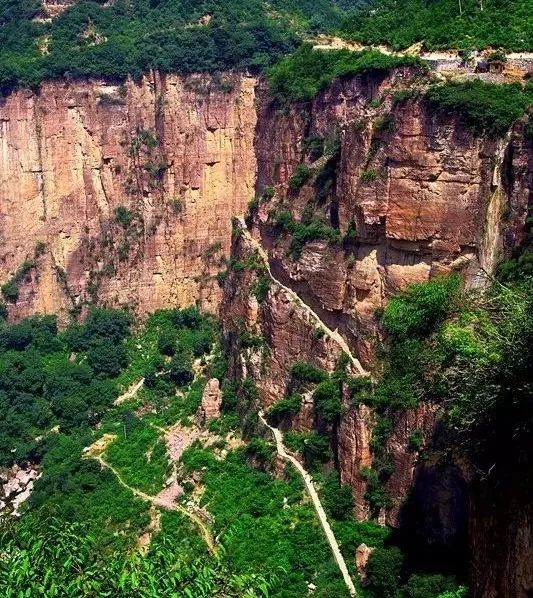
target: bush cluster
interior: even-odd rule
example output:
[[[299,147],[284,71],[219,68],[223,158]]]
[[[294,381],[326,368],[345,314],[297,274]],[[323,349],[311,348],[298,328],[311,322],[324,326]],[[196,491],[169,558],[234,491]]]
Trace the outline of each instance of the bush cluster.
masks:
[[[454,82],[430,87],[426,95],[432,106],[444,112],[451,113],[458,113],[463,119],[465,123],[478,133],[496,136],[505,134],[515,120],[521,117],[529,106],[533,103],[533,85],[529,82],[524,88],[519,84],[492,84],[477,80],[463,82]]]
[[[269,82],[272,95],[281,103],[309,100],[316,96],[318,92],[324,89],[336,78],[372,72],[384,72],[400,66],[418,66],[423,69],[422,64],[417,58],[408,56],[392,56],[376,51],[353,52],[348,50],[332,50],[324,51],[313,49],[312,44],[303,44],[299,49],[273,66],[269,72]]]
[[[339,230],[330,225],[317,215],[312,214],[308,215],[304,214],[301,222],[295,221],[290,212],[285,209],[281,209],[275,216],[274,222],[275,226],[292,235],[289,251],[292,256],[297,259],[301,256],[304,246],[309,242],[320,239],[325,240],[332,244],[336,244],[342,242],[342,236]]]

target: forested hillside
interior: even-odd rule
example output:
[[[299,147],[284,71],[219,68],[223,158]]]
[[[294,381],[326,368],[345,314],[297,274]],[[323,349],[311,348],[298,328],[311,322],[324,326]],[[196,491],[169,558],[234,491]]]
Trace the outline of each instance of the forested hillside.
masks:
[[[375,0],[368,9],[358,11],[347,18],[343,27],[343,33],[350,38],[371,44],[387,43],[396,49],[402,49],[421,41],[426,49],[444,49],[448,48],[463,49],[493,47],[516,51],[524,51],[531,50],[533,35],[533,23],[531,17],[531,3],[527,0],[409,0],[401,2],[397,0]]]
[[[532,595],[533,483],[529,471],[533,456],[533,231],[531,181],[533,83],[527,61],[506,54],[533,48],[529,0],[0,0],[0,295],[0,598],[209,598],[527,598]],[[425,50],[460,49],[432,60],[402,51],[417,42]]]
[[[330,33],[371,44],[387,43],[399,50],[422,40],[426,48],[482,48],[490,46],[523,51],[530,45],[533,34],[528,0],[440,0],[433,2],[414,0],[400,4],[395,0],[376,0],[370,3],[356,1],[310,0],[233,0],[225,2],[214,0],[118,0],[108,3],[91,0],[79,0],[52,19],[47,19],[38,0],[3,0],[0,4],[0,92],[5,92],[17,85],[33,86],[48,78],[92,76],[121,77],[128,75],[137,76],[151,68],[177,73],[212,72],[232,69],[261,71],[295,49],[304,39],[319,33]]]
[[[128,74],[135,76],[151,68],[181,73],[222,71],[235,68],[261,70],[295,48],[301,35],[317,31],[328,31],[340,26],[343,12],[330,0],[311,2],[306,0],[276,1],[267,4],[264,0],[199,1],[187,0],[118,0],[109,4],[88,0],[80,0],[49,22],[39,21],[40,3],[36,0],[4,0],[0,5],[0,44],[2,51],[0,58],[0,90],[5,90],[17,84],[35,85],[45,78],[91,76],[123,77]]]

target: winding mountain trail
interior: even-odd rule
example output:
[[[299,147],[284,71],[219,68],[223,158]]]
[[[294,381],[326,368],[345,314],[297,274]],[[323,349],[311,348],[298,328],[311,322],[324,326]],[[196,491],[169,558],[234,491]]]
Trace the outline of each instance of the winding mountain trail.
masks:
[[[143,387],[145,381],[144,377],[137,382],[132,385],[122,394],[114,401],[113,405],[119,405],[124,402],[134,397],[139,390]]]
[[[154,496],[145,493],[140,490],[129,485],[123,478],[119,471],[104,459],[103,454],[107,445],[114,441],[115,437],[109,434],[104,443],[97,444],[99,441],[85,450],[84,455],[87,458],[92,458],[99,462],[102,467],[107,469],[113,473],[120,484],[131,492],[137,497],[159,508],[176,511],[181,513],[193,521],[194,524],[198,527],[210,553],[214,555],[217,551],[214,539],[208,526],[195,514],[180,505],[173,502],[174,495],[167,493],[163,490],[160,495]]]
[[[315,488],[312,478],[298,460],[286,451],[283,441],[283,436],[280,430],[269,425],[264,416],[263,412],[259,411],[258,415],[260,420],[273,434],[276,444],[278,454],[284,459],[292,463],[303,479],[309,495],[312,501],[325,534],[329,543],[334,557],[340,570],[346,585],[351,596],[357,596],[357,591],[348,571],[344,558],[340,550],[334,534],[328,522],[327,517]]]
[[[271,270],[269,259],[267,254],[261,245],[249,232],[243,219],[239,219],[241,226],[242,233],[254,247],[263,261],[267,269],[268,274],[274,283],[284,289],[315,321],[318,327],[330,338],[339,345],[343,352],[347,354],[352,364],[358,373],[363,376],[368,374],[364,369],[358,359],[354,357],[346,341],[337,330],[332,330],[324,323],[316,312],[304,302],[294,290],[285,285],[274,276]]]

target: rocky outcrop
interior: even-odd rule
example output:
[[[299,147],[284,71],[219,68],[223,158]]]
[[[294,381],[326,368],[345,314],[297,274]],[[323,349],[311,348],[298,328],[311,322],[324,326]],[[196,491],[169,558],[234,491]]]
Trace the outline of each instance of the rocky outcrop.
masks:
[[[364,405],[360,405],[356,407],[348,407],[340,421],[338,436],[338,457],[341,483],[351,485],[354,498],[354,514],[359,521],[365,519],[369,516],[370,510],[365,498],[365,494],[367,487],[367,483],[360,471],[372,465],[372,453],[370,445],[373,418],[372,409]]]
[[[253,230],[269,253],[270,266],[276,278],[299,295],[331,329],[338,330],[352,347],[357,357],[370,368],[374,367],[376,340],[381,334],[374,314],[392,296],[414,282],[439,274],[461,271],[468,285],[481,285],[500,257],[520,241],[526,219],[531,181],[527,166],[530,154],[521,122],[505,138],[497,140],[479,136],[464,126],[458,116],[435,113],[422,97],[396,103],[393,93],[400,88],[416,86],[416,75],[409,69],[400,69],[387,76],[363,76],[338,80],[309,104],[281,111],[273,104],[263,103],[256,138],[258,169],[258,196],[264,195],[253,221]],[[275,291],[269,293],[253,325],[270,331],[264,338],[276,361],[262,368],[261,385],[272,389],[262,395],[267,406],[288,389],[291,365],[297,360],[309,361],[331,371],[335,364],[317,360],[320,351],[309,337],[290,337],[291,331],[303,324],[297,311],[287,312]],[[393,526],[399,523],[401,505],[414,480],[419,451],[411,446],[410,437],[414,431],[425,442],[431,440],[439,411],[430,404],[399,414],[385,449],[393,471],[385,485],[392,504],[381,517]],[[367,483],[359,471],[373,462],[370,441],[373,424],[372,410],[363,406],[351,407],[347,401],[337,432],[337,457],[342,481],[353,486],[357,517],[368,516],[365,494]],[[284,210],[296,223],[320,222],[336,235],[302,244],[297,256],[294,252],[294,236],[275,220]],[[291,178],[303,162],[308,172],[297,185]],[[245,281],[240,290],[244,303],[252,293]]]
[[[219,417],[222,401],[222,393],[220,389],[220,384],[218,378],[211,378],[206,384],[203,391],[201,405],[198,411],[197,419],[200,425],[204,425],[210,421]]]
[[[390,76],[362,76],[337,81],[307,107],[299,106],[284,114],[268,104],[260,117],[257,137],[258,189],[275,186],[277,195],[260,209],[262,240],[269,247],[277,277],[291,282],[312,307],[321,307],[331,326],[336,324],[355,345],[361,359],[372,361],[372,340],[376,335],[374,312],[391,295],[405,288],[409,283],[426,280],[432,275],[461,270],[470,284],[480,284],[482,268],[490,272],[501,253],[513,247],[523,232],[531,183],[527,171],[529,153],[520,122],[506,138],[498,141],[474,135],[457,116],[436,114],[422,98],[394,103],[394,90],[410,84],[411,71],[402,68]],[[268,214],[283,208],[289,209],[297,220],[314,212],[342,234],[351,233],[341,244],[318,240],[306,245],[299,260],[288,258],[288,239],[267,225]],[[291,176],[302,161],[312,169],[312,175],[299,191],[287,186]],[[309,149],[310,140],[324,139],[327,156],[314,161]]]
[[[202,76],[181,77],[152,75],[120,86],[102,81],[44,83],[38,92],[19,91],[7,97],[0,106],[0,239],[0,281],[9,281],[25,261],[35,260],[19,284],[18,299],[10,308],[10,317],[17,318],[36,312],[65,313],[91,302],[130,306],[141,315],[163,306],[196,303],[204,309],[216,312],[222,294],[215,278],[229,252],[232,216],[242,214],[253,193],[256,169],[253,143],[256,120],[254,78],[236,75],[223,80]]]
[[[262,261],[247,235],[237,235],[231,255],[237,263],[247,263],[252,266],[243,270],[231,268],[225,287],[225,296],[221,311],[226,334],[234,349],[231,353],[233,374],[241,380],[249,376],[255,380],[262,406],[269,407],[290,391],[291,379],[290,370],[295,362],[301,359],[308,361],[317,367],[329,371],[334,368],[342,352],[338,344],[318,329],[316,320],[297,299],[264,273]],[[298,429],[309,429],[313,427],[314,409],[308,404],[304,411],[306,415],[298,419]],[[260,301],[256,298],[258,277],[263,275],[269,282],[268,294]]]
[[[367,585],[367,581],[366,568],[370,557],[374,549],[370,547],[363,543],[358,546],[356,550],[355,558],[355,562],[356,568],[358,572],[361,583],[363,586]]]
[[[9,469],[0,473],[0,520],[5,514],[9,513],[16,517],[20,515],[19,510],[21,506],[29,497],[33,489],[34,483],[40,476],[39,471],[36,467],[29,465],[21,467],[16,464]]]

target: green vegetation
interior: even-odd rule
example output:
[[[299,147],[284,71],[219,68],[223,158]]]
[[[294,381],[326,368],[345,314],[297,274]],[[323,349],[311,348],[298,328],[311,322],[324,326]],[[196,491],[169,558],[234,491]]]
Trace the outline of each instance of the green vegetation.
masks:
[[[182,459],[188,470],[198,471],[207,466],[202,475],[202,484],[206,486],[202,503],[208,505],[215,519],[215,531],[223,531],[222,538],[226,557],[234,573],[269,571],[281,575],[284,582],[270,593],[273,597],[286,598],[307,594],[307,580],[312,579],[319,589],[321,596],[343,596],[347,594],[312,506],[303,500],[304,492],[299,475],[288,470],[288,481],[275,480],[267,473],[250,468],[247,464],[245,452],[241,449],[229,453],[225,460],[221,461],[215,459],[209,450],[193,447],[186,451]]]
[[[38,22],[33,19],[39,14],[40,4],[36,1],[15,0],[0,3],[0,44],[3,50],[0,66],[0,92],[4,93],[17,85],[35,86],[45,78],[99,76],[120,78],[129,74],[136,77],[154,67],[166,72],[190,73],[201,72],[216,73],[233,69],[258,71],[265,68],[296,47],[301,36],[313,30],[327,30],[340,25],[343,13],[329,0],[318,0],[312,3],[302,0],[264,2],[260,0],[236,0],[220,3],[204,0],[193,2],[189,0],[136,0],[130,3],[121,0],[108,4],[96,1],[77,2],[50,22]],[[214,82],[224,90],[231,89],[231,83],[219,77]]]
[[[395,0],[379,0],[371,4],[371,9],[363,8],[348,17],[343,27],[344,34],[348,37],[365,43],[378,44],[384,43],[389,44],[395,49],[403,49],[417,42],[422,42],[427,49],[446,48],[473,48],[500,47],[517,51],[531,50],[531,40],[533,36],[531,21],[529,17],[530,6],[527,0],[485,0],[481,3],[477,0],[436,0],[430,3],[423,0],[408,0],[401,5],[401,10]]]
[[[374,458],[372,466],[361,471],[368,484],[366,496],[374,513],[390,503],[384,486],[392,471],[392,465],[385,448],[398,410],[413,408],[421,401],[440,403],[445,412],[444,423],[447,427],[445,455],[456,454],[461,460],[467,458],[477,471],[486,472],[492,467],[502,484],[521,479],[532,456],[530,440],[533,422],[528,405],[533,386],[530,368],[533,336],[532,281],[527,262],[518,255],[500,266],[500,272],[506,284],[494,279],[486,292],[462,291],[459,277],[437,278],[423,284],[413,285],[402,294],[390,300],[381,320],[389,336],[385,349],[385,367],[381,378],[374,384],[353,379],[347,380],[353,401],[373,405],[376,413],[371,442]],[[376,596],[396,596],[401,586],[401,596],[464,596],[466,591],[452,579],[435,574],[407,576],[401,565],[401,555],[388,548],[385,553],[375,552],[369,564],[370,590]],[[408,441],[410,451],[420,451],[424,446],[424,430],[416,428],[410,431]]]
[[[95,435],[88,429],[81,428],[72,433],[62,432],[51,434],[43,447],[44,456],[40,462],[43,474],[36,484],[29,501],[28,508],[22,519],[24,526],[26,519],[44,521],[50,516],[56,517],[66,524],[81,522],[91,531],[99,552],[104,556],[126,549],[135,544],[139,530],[148,525],[149,517],[146,503],[134,497],[130,491],[119,484],[115,476],[108,469],[102,469],[96,461],[82,458],[83,448],[93,442]]]
[[[457,582],[452,578],[437,574],[432,575],[412,575],[403,589],[407,598],[426,598],[439,597],[444,594],[449,592],[452,596],[456,595],[455,592],[460,592],[459,596],[467,593],[457,588]]]
[[[129,554],[119,551],[102,554],[91,528],[83,523],[70,523],[57,519],[39,520],[35,518],[28,518],[14,528],[5,530],[0,536],[0,547],[2,554],[0,561],[0,580],[3,598],[40,595],[48,597],[64,595],[74,598],[101,596],[156,598],[173,595],[193,596],[199,598],[222,595],[228,598],[255,598],[264,597],[275,580],[265,578],[263,574],[236,574],[228,568],[225,556],[215,557],[192,555],[179,549],[183,544],[167,537],[154,545],[146,556],[137,551]]]
[[[321,416],[327,423],[333,423],[337,421],[341,414],[341,390],[338,381],[333,379],[331,379],[320,382],[313,393],[313,397],[318,416]]]
[[[190,386],[176,392],[170,359],[158,352],[160,333],[175,340],[177,354],[203,357],[217,347],[217,329],[213,320],[192,308],[155,312],[137,335],[130,334],[131,315],[121,311],[93,309],[83,324],[73,324],[59,333],[53,316],[34,317],[0,329],[0,373],[2,420],[0,455],[2,465],[27,460],[40,464],[43,476],[37,481],[21,521],[0,528],[0,577],[4,595],[16,597],[23,591],[36,589],[48,596],[58,595],[57,588],[79,598],[104,593],[119,596],[158,596],[169,588],[196,587],[187,575],[198,577],[198,596],[220,592],[228,596],[254,595],[269,586],[261,575],[229,571],[224,555],[216,559],[207,556],[200,538],[176,513],[162,519],[162,527],[145,557],[134,550],[141,532],[150,525],[148,505],[120,484],[112,471],[103,468],[95,459],[83,458],[83,449],[106,433],[116,436],[102,455],[129,485],[152,495],[161,491],[170,470],[160,427],[188,420],[198,409],[205,381],[198,375]],[[126,354],[128,365],[117,376],[106,371],[96,372],[90,358],[92,350],[97,354],[106,343]],[[123,405],[112,405],[121,387],[139,379],[145,373],[145,387]],[[226,367],[216,354],[203,364],[207,374],[223,376]],[[41,550],[44,538],[51,538],[65,549],[70,560],[65,565],[63,553]],[[54,517],[68,533],[62,542]],[[236,427],[229,415],[219,426]],[[163,572],[171,581],[158,579]]]
[[[311,175],[311,169],[306,164],[302,163],[297,165],[295,169],[294,173],[289,180],[288,184],[290,189],[294,191],[297,191],[307,182]]]
[[[327,373],[307,362],[299,361],[293,364],[291,371],[292,376],[297,380],[302,382],[319,383],[326,379],[328,377]]]
[[[366,497],[374,514],[391,502],[384,487],[393,470],[386,452],[386,444],[392,430],[394,416],[397,411],[416,407],[420,400],[440,400],[444,399],[445,387],[439,371],[446,358],[446,354],[435,341],[446,318],[457,311],[462,302],[461,277],[455,276],[435,278],[425,283],[411,285],[404,293],[390,299],[381,320],[389,338],[384,357],[385,367],[379,380],[374,384],[367,378],[354,378],[347,380],[353,404],[364,403],[375,408],[375,419],[371,441],[371,446],[374,457],[372,468],[367,468],[361,472],[368,483]],[[409,438],[410,450],[418,450],[422,447],[423,437],[421,431],[414,431]]]
[[[423,431],[419,429],[415,429],[409,434],[408,441],[408,448],[413,451],[418,451],[422,448],[424,440]]]
[[[517,83],[496,85],[477,80],[458,83],[449,83],[430,87],[426,94],[429,101],[435,108],[444,112],[459,113],[463,118],[465,123],[479,134],[502,135],[509,129],[513,122],[524,114],[527,108],[533,104],[533,86],[530,82],[524,87]]]
[[[331,458],[330,442],[328,437],[314,431],[301,433],[289,432],[286,433],[284,439],[285,444],[288,449],[301,453],[306,463],[309,467],[314,468],[320,464],[329,461]]]
[[[271,279],[267,272],[265,267],[258,275],[256,280],[252,287],[252,291],[256,298],[259,303],[262,303],[266,298],[269,290],[271,286]]]
[[[127,228],[131,223],[134,220],[135,216],[129,209],[124,206],[120,205],[114,211],[115,219],[122,227]]]
[[[383,319],[384,328],[398,341],[407,341],[411,338],[425,336],[433,331],[442,323],[453,307],[453,302],[459,291],[461,280],[459,276],[455,275],[445,278],[435,278],[425,283],[412,284],[404,294],[392,298],[386,308]]]
[[[422,63],[415,57],[400,57],[387,55],[377,51],[352,52],[348,50],[334,50],[322,51],[313,49],[310,44],[303,44],[300,48],[271,68],[269,72],[269,79],[271,94],[281,103],[309,100],[316,96],[318,92],[324,89],[335,79],[340,77],[372,72],[383,72],[397,67],[410,65],[422,68]]]
[[[378,548],[372,553],[367,566],[367,571],[369,587],[374,595],[381,598],[395,598],[400,584],[400,575],[403,562],[403,556],[400,550],[394,546],[387,548]]]
[[[59,424],[60,429],[71,430],[96,423],[117,395],[116,385],[112,379],[115,375],[116,355],[120,361],[123,356],[123,340],[129,334],[130,319],[127,313],[100,309],[93,309],[84,325],[73,325],[63,333],[58,332],[55,318],[51,316],[36,316],[10,326],[5,325],[0,328],[0,400],[3,416],[0,422],[0,463],[7,465],[15,459],[20,460],[35,458],[39,453],[39,442],[35,439]],[[71,352],[75,353],[74,361],[68,358]]]
[[[362,172],[361,177],[361,181],[364,183],[368,183],[376,181],[379,177],[378,173],[374,170],[373,169],[369,169]]]
[[[2,296],[7,302],[13,303],[17,301],[19,294],[19,287],[31,271],[35,266],[35,262],[32,260],[26,260],[17,270],[13,276],[5,283],[1,287]]]
[[[399,10],[394,0],[378,0],[370,6],[356,0],[272,0],[232,0],[225,2],[178,0],[136,0],[130,4],[122,0],[108,4],[95,0],[75,3],[52,20],[35,20],[42,12],[38,0],[12,0],[0,4],[0,44],[3,50],[0,62],[0,93],[5,94],[17,85],[35,86],[45,79],[88,76],[120,78],[130,75],[137,77],[150,69],[187,74],[199,72],[213,73],[213,84],[223,91],[232,91],[233,81],[219,76],[220,71],[249,70],[256,72],[271,68],[272,90],[280,100],[308,100],[336,77],[416,63],[415,59],[387,56],[377,52],[351,53],[342,51],[314,52],[305,44],[291,57],[278,61],[298,47],[302,39],[319,32],[336,32],[345,37],[373,44],[388,43],[398,50],[421,40],[429,48],[501,47],[511,50],[527,50],[532,35],[527,0],[461,0],[439,0],[428,4],[421,0],[410,0]],[[123,97],[101,96],[100,102],[111,106],[124,102]],[[155,161],[148,169],[156,179],[166,166]]]
[[[268,418],[272,421],[274,425],[278,425],[279,422],[286,417],[290,417],[296,414],[300,410],[302,397],[296,393],[277,401],[272,407],[270,407],[267,413]]]
[[[341,242],[342,238],[340,231],[324,221],[320,216],[312,213],[305,213],[302,217],[302,222],[295,221],[290,212],[285,209],[280,209],[274,216],[274,225],[292,236],[289,250],[294,259],[298,259],[301,255],[305,244],[314,240],[322,239],[327,241],[332,244],[336,244]]]
[[[36,267],[38,258],[44,254],[46,250],[46,245],[43,241],[38,241],[34,249],[34,255],[32,259],[26,259],[21,265],[10,279],[1,285],[0,289],[3,297],[8,303],[14,303],[17,301],[19,294],[19,288],[28,276],[31,271]]]
[[[147,378],[147,385],[157,390],[159,387],[164,393],[167,389],[172,377],[179,383],[188,383],[192,378],[192,362],[194,358],[200,358],[211,351],[216,344],[217,334],[217,324],[213,319],[200,313],[195,307],[181,309],[162,309],[151,314],[139,335],[126,343],[130,365],[118,378],[119,384],[124,388],[143,377]],[[172,357],[170,363],[164,358]]]
[[[158,430],[131,414],[123,419],[123,428],[119,431],[119,438],[112,443],[106,451],[106,457],[109,463],[119,471],[128,484],[150,495],[155,495],[163,489],[165,481],[169,473],[169,468],[165,444]]]
[[[348,520],[352,517],[353,507],[353,503],[352,490],[350,486],[345,484],[341,484],[337,472],[330,472],[325,478],[321,488],[322,502],[329,516],[338,521],[344,521]]]

